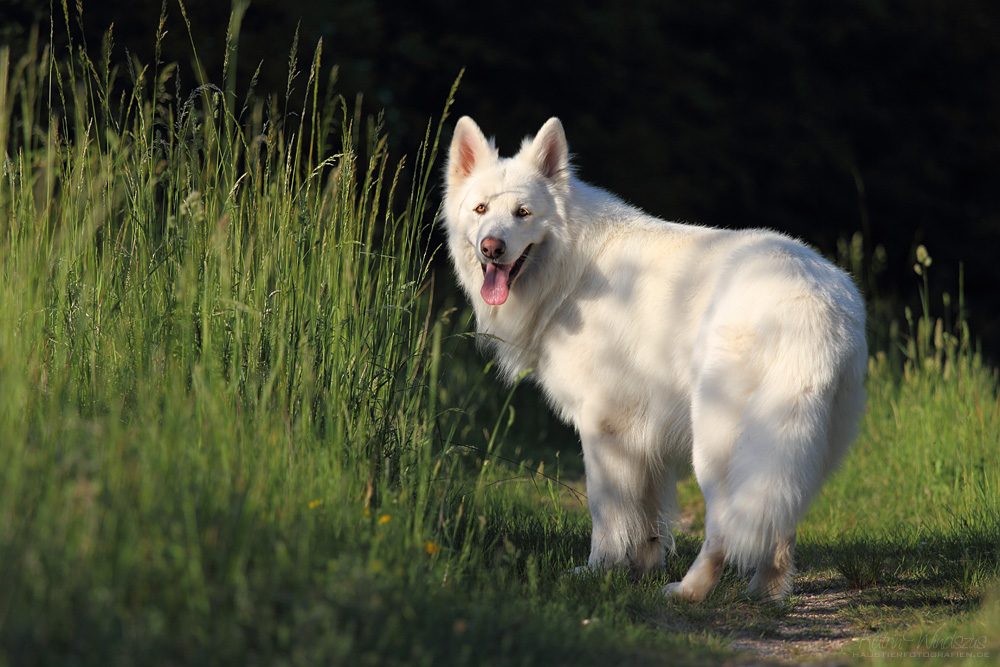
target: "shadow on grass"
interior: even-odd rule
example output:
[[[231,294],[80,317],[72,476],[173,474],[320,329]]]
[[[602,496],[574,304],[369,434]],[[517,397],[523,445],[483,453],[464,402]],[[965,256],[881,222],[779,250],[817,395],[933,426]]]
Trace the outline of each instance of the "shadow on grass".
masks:
[[[809,568],[817,570],[834,569],[845,581],[847,586],[860,590],[898,586],[916,586],[935,591],[934,596],[947,595],[950,599],[967,598],[975,602],[985,591],[988,584],[1000,574],[1000,525],[972,527],[966,524],[957,526],[951,531],[921,532],[903,529],[884,535],[851,534],[834,543],[805,543],[800,546],[798,561]]]
[[[637,620],[632,610],[649,608],[650,592],[616,577],[568,580],[536,565],[547,539],[558,536],[523,522],[523,532],[507,529],[501,539],[483,541],[484,560],[479,572],[459,572],[429,554],[384,547],[382,559],[372,559],[370,550],[318,525],[279,524],[258,517],[243,537],[237,557],[209,558],[199,568],[174,545],[165,542],[162,553],[149,553],[149,561],[101,568],[78,564],[76,577],[65,577],[57,591],[38,581],[15,592],[14,608],[19,611],[0,625],[0,663],[23,665],[50,663],[89,665],[254,665],[258,664],[443,665],[559,665],[660,664],[667,653],[679,664],[697,664],[719,653],[664,634]],[[563,540],[567,550],[554,552],[550,564],[583,545],[579,535]],[[504,551],[491,563],[485,562],[486,548],[497,546]]]

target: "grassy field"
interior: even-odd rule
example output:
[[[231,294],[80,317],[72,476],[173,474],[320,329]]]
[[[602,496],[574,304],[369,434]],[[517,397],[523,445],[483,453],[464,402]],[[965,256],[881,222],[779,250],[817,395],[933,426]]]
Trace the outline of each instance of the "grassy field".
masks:
[[[630,582],[623,574],[568,579],[562,573],[586,560],[590,538],[580,455],[571,432],[552,421],[529,386],[506,391],[474,348],[469,317],[454,295],[450,276],[427,242],[444,117],[430,124],[422,151],[400,163],[391,159],[378,120],[332,93],[335,72],[321,67],[321,48],[294,65],[283,97],[238,96],[226,71],[217,84],[178,92],[173,67],[113,62],[108,38],[100,55],[75,46],[72,58],[56,60],[41,42],[24,57],[0,50],[0,637],[0,665],[272,664],[333,665],[697,664],[823,654],[847,661],[942,652],[941,660],[1000,655],[1000,410],[996,372],[982,364],[963,321],[950,303],[905,316],[895,347],[872,357],[863,432],[847,462],[819,497],[801,528],[796,592],[784,606],[757,605],[739,597],[744,582],[732,571],[702,606],[668,603],[658,591],[683,573],[700,545],[700,494],[690,478],[681,485],[686,517],[664,575]],[[786,634],[800,621],[826,648],[808,648]],[[826,616],[813,612],[827,598],[841,601]]]

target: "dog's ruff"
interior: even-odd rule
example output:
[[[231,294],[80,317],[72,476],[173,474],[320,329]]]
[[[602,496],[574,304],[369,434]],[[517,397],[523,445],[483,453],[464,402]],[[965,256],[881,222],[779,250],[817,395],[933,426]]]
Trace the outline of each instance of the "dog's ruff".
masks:
[[[458,278],[474,307],[478,331],[507,381],[529,368],[559,415],[573,424],[581,436],[593,526],[589,567],[627,566],[641,573],[662,565],[670,520],[676,513],[675,471],[691,460],[706,503],[705,540],[699,555],[683,579],[664,588],[666,594],[693,601],[702,600],[718,580],[726,560],[755,571],[747,593],[781,600],[791,589],[796,526],[823,481],[838,464],[855,435],[864,400],[863,378],[867,363],[864,306],[850,277],[800,242],[768,230],[731,231],[660,221],[574,177],[562,125],[553,117],[511,158],[502,158],[470,117],[457,122],[449,156],[444,210],[449,249]]]

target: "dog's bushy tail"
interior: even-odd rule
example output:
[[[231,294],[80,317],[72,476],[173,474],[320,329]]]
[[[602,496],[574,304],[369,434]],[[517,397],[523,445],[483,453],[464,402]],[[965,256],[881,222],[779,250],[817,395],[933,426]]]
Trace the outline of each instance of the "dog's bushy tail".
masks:
[[[826,477],[837,467],[855,436],[864,401],[863,378],[867,363],[867,350],[862,340],[850,342],[824,361],[814,355],[832,355],[832,350],[798,350],[809,359],[787,359],[796,352],[785,348],[786,361],[800,362],[806,367],[836,369],[833,373],[819,373],[811,378],[766,377],[745,403],[726,474],[726,501],[720,520],[727,560],[744,570],[754,567],[774,551],[776,541],[791,537]]]

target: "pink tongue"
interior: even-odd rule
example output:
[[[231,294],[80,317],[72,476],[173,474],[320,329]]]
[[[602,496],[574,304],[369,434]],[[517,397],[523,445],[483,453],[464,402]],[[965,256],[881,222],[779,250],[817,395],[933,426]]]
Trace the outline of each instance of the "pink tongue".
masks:
[[[489,262],[486,266],[484,281],[481,291],[482,298],[489,304],[494,306],[503,304],[507,300],[509,292],[507,285],[512,264],[504,265],[497,265]]]

